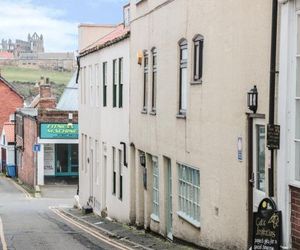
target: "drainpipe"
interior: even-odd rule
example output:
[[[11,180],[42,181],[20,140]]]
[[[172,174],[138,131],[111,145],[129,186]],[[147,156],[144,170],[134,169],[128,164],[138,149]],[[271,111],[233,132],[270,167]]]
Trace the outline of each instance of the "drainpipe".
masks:
[[[272,13],[272,23],[271,44],[270,66],[270,71],[269,92],[269,124],[272,125],[274,124],[275,108],[275,87],[276,73],[278,73],[276,70],[276,59],[277,37],[277,22],[278,8],[278,4],[277,0],[273,0]],[[269,185],[268,189],[270,197],[274,197],[274,151],[272,148],[270,151],[270,167],[268,170],[268,175]]]
[[[76,84],[78,84],[80,69],[80,56],[77,56],[77,71],[76,80]]]
[[[15,116],[14,121],[14,158],[15,164],[16,178],[18,177],[18,173],[17,158],[17,154],[16,150],[17,152],[16,146],[17,148],[16,135],[16,116],[17,112],[14,112],[14,118]]]

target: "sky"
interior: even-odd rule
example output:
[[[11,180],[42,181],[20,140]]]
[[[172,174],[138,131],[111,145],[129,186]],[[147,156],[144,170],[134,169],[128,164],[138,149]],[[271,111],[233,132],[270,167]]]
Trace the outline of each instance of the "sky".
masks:
[[[52,52],[73,51],[77,50],[78,39],[77,35],[78,31],[77,27],[79,23],[116,24],[122,22],[122,7],[130,0],[0,0],[0,40],[9,38],[13,40],[18,39],[27,40],[28,33],[34,33],[43,34],[44,40],[44,47],[47,52]]]

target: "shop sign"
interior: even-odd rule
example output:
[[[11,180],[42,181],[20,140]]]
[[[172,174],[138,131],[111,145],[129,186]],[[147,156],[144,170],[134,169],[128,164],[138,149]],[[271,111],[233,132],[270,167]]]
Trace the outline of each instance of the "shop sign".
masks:
[[[268,149],[279,149],[280,147],[280,125],[268,124],[267,129],[267,145]]]
[[[43,139],[78,139],[78,124],[56,123],[43,123],[41,124],[40,125],[40,138]]]
[[[258,208],[258,212],[255,212],[253,218],[253,233],[252,246],[252,250],[280,250],[281,240],[282,220],[281,211],[277,211],[275,202],[269,198],[264,198],[260,203]]]

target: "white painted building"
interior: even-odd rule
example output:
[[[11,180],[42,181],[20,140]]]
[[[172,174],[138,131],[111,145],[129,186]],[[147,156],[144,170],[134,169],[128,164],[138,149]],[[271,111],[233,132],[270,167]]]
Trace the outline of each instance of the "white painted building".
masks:
[[[132,221],[132,212],[130,178],[131,170],[129,151],[129,65],[129,30],[127,26],[120,24],[111,32],[80,51],[80,96],[79,113],[80,135],[80,159],[79,182],[79,189],[80,205],[88,204],[93,207],[94,212],[107,214],[110,217],[124,222],[128,222]],[[86,44],[80,39],[88,39],[88,32],[81,30],[85,27],[81,25],[79,28],[79,36],[80,44]],[[82,38],[80,34],[86,34]]]
[[[280,149],[277,153],[277,166],[278,170],[277,179],[277,196],[278,208],[282,211],[283,225],[283,238],[282,249],[300,249],[300,234],[299,230],[300,222],[300,133],[300,0],[280,0],[280,28],[279,68],[278,105],[278,123],[281,127],[280,144]]]

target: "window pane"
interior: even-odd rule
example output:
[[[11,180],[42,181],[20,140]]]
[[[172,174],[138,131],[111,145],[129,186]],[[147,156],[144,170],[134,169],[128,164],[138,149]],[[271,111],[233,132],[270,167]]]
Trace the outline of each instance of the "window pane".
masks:
[[[257,128],[257,189],[262,190],[260,191],[265,191],[265,126],[261,125],[258,125]]]
[[[181,50],[181,59],[183,60],[187,60],[188,56],[187,49],[185,48]]]
[[[181,71],[181,108],[182,110],[186,110],[187,108],[187,68],[182,68]]]

